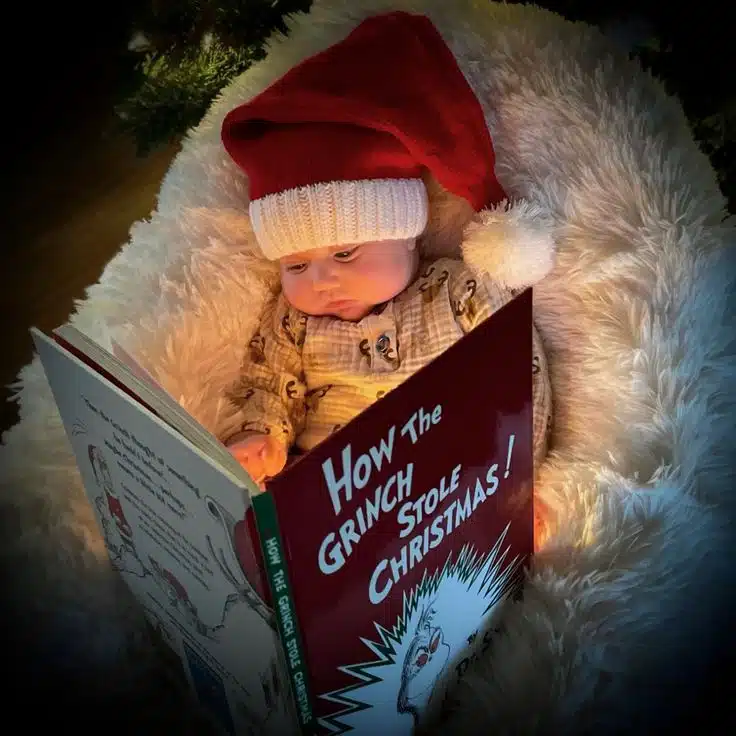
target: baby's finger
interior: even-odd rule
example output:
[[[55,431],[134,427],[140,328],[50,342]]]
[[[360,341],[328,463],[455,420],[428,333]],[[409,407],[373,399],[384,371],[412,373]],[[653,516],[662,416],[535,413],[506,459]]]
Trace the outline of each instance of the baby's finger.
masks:
[[[271,454],[265,457],[263,464],[266,475],[273,476],[279,473],[283,467],[284,464],[279,456]]]
[[[234,448],[231,451],[240,462],[256,462],[260,461],[261,451],[261,447],[249,444],[240,447]]]

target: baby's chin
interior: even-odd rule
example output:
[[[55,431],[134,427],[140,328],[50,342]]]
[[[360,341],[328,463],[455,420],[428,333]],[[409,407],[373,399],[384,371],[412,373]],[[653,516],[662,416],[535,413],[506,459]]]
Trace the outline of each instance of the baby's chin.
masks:
[[[343,304],[335,305],[326,308],[315,310],[311,310],[306,313],[316,317],[323,316],[331,317],[347,321],[355,322],[359,321],[369,314],[375,305],[367,305],[360,303],[351,302]]]
[[[370,313],[373,308],[373,305],[352,304],[344,307],[334,308],[324,312],[324,316],[331,316],[346,321],[356,322],[361,320]]]

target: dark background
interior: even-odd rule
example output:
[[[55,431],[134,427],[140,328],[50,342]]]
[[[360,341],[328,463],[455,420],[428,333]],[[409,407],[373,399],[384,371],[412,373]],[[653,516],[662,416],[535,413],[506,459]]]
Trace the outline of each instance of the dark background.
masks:
[[[134,19],[146,5],[142,1],[90,5],[59,3],[42,7],[31,3],[13,9],[4,34],[3,124],[2,173],[5,180],[0,248],[0,307],[3,341],[0,357],[0,383],[8,384],[32,355],[27,330],[33,324],[47,330],[64,321],[87,285],[96,281],[103,267],[125,240],[130,223],[147,215],[154,203],[156,190],[177,147],[164,145],[145,158],[136,158],[133,142],[113,132],[113,107],[133,84],[132,55],[125,51]],[[669,72],[681,87],[696,91],[691,108],[723,95],[724,85],[733,86],[733,32],[724,12],[712,1],[674,7],[670,4],[621,2],[609,5],[559,0],[539,3],[570,17],[596,22],[637,17],[650,23],[654,31],[675,41]],[[92,704],[74,689],[74,679],[53,671],[24,680],[14,666],[28,654],[22,647],[33,644],[6,627],[6,673],[16,681],[19,712],[25,715],[25,725],[47,721],[56,727],[70,725],[77,731],[128,732],[132,727],[122,726],[133,713],[115,712],[115,701],[108,693],[98,704],[108,710],[95,721],[91,717]],[[730,714],[734,672],[730,669],[715,670],[707,681],[692,683],[699,697],[682,727],[706,730],[711,720],[721,721]],[[0,431],[16,421],[14,404],[1,403]]]
[[[2,168],[3,186],[0,246],[0,311],[3,342],[0,357],[0,432],[16,421],[15,404],[7,403],[5,387],[31,358],[30,325],[49,330],[67,319],[75,299],[83,297],[85,287],[97,281],[104,266],[127,239],[130,225],[150,213],[160,181],[176,148],[163,145],[145,158],[137,157],[134,142],[116,132],[113,106],[133,87],[135,57],[126,51],[133,17],[145,3],[136,1],[101,4],[92,11],[87,4],[54,3],[41,10],[34,2],[16,11],[17,22],[5,40],[2,68],[5,72],[0,91],[3,104]]]

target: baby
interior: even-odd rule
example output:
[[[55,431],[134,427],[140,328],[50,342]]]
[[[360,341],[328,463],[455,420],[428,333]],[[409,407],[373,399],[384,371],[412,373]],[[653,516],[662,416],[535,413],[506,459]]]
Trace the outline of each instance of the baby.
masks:
[[[242,410],[243,430],[225,441],[231,451],[258,484],[282,471],[291,445],[309,450],[456,342],[512,297],[490,280],[476,277],[462,261],[444,258],[429,263],[420,261],[415,237],[313,248],[279,258],[282,292],[266,309],[257,332],[249,346],[240,382],[231,397]],[[544,355],[535,332],[533,389],[535,461],[544,455],[550,404],[550,391]]]
[[[221,131],[223,146],[235,165],[247,175],[253,232],[264,257],[279,264],[282,290],[267,307],[246,352],[241,379],[229,394],[238,409],[239,431],[224,442],[259,484],[283,468],[292,445],[306,452],[431,361],[513,297],[511,293],[457,259],[421,260],[417,243],[429,221],[426,178],[434,179],[446,190],[464,200],[477,212],[506,199],[494,172],[494,151],[482,108],[441,38],[423,18],[402,14],[390,21],[404,27],[405,45],[388,47],[368,20],[342,42],[300,63],[253,99],[226,114]],[[535,460],[543,457],[551,402],[545,357],[535,331],[533,375]],[[391,53],[401,56],[401,64],[385,64]]]

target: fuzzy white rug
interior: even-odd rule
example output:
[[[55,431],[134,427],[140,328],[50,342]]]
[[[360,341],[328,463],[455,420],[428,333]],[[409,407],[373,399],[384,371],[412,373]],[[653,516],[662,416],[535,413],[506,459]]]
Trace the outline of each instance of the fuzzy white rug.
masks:
[[[535,493],[551,511],[551,532],[529,575],[524,599],[508,615],[507,629],[466,684],[443,732],[512,734],[611,733],[641,729],[684,702],[714,646],[724,647],[730,635],[723,608],[733,592],[730,528],[736,508],[733,453],[736,382],[734,331],[734,224],[727,222],[714,171],[693,141],[679,104],[595,31],[534,7],[458,0],[317,0],[310,14],[292,19],[289,39],[273,38],[268,56],[232,84],[186,141],[164,181],[152,219],[133,226],[130,239],[77,308],[73,321],[97,340],[126,339],[146,356],[150,369],[209,429],[227,431],[231,419],[219,401],[220,388],[235,375],[259,306],[274,283],[274,271],[253,258],[245,182],[220,147],[219,126],[227,110],[263,89],[296,62],[345,37],[363,17],[394,8],[427,13],[437,25],[483,105],[497,154],[499,177],[507,192],[527,198],[547,211],[558,229],[559,256],[555,271],[534,289],[536,318],[548,347],[557,408],[552,452],[539,474]],[[47,655],[74,668],[80,678],[122,688],[154,689],[159,665],[137,609],[112,574],[40,365],[36,359],[19,376],[20,423],[5,435],[1,453],[5,567],[13,572],[12,602]],[[438,253],[455,253],[468,210],[435,191],[431,232],[424,247]]]

